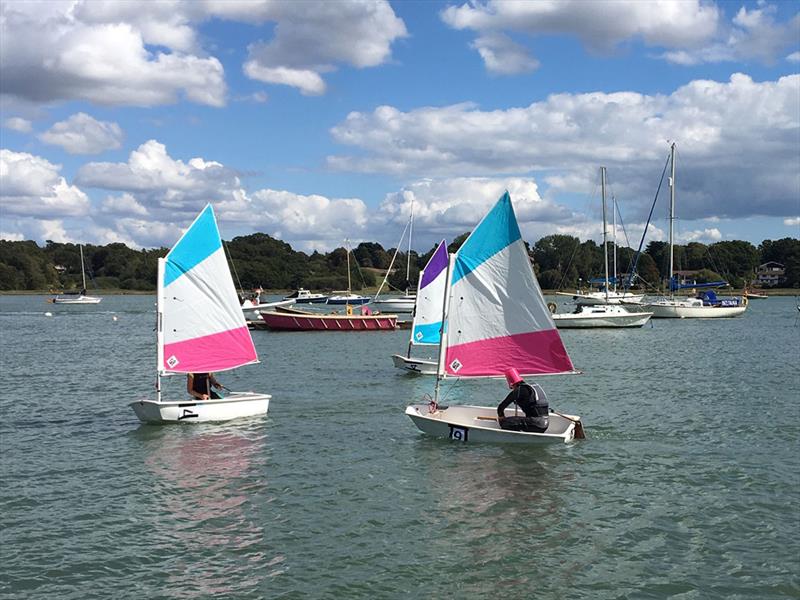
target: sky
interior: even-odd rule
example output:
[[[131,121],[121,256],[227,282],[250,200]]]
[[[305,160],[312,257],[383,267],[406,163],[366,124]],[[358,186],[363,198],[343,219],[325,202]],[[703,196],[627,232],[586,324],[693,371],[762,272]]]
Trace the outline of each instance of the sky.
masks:
[[[675,243],[775,239],[800,236],[800,4],[787,1],[636,0],[430,1],[111,0],[23,1],[0,2],[0,239],[106,244],[120,241],[134,248],[172,246],[206,203],[214,205],[224,239],[261,231],[304,251],[325,250],[369,240],[396,247],[413,210],[412,247],[420,251],[472,229],[505,189],[510,192],[524,238],[533,243],[545,235],[564,234],[600,241],[603,235],[600,166],[606,167],[609,224],[615,200],[619,243],[638,247],[673,141],[677,150],[675,186]],[[667,240],[669,194],[665,181],[644,241]]]

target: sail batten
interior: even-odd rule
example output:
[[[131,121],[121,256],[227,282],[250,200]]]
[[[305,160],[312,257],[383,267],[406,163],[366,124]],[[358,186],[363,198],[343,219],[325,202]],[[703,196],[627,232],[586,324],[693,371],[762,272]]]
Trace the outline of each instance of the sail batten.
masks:
[[[468,377],[500,377],[508,367],[513,367],[525,375],[539,375],[574,372],[574,368],[553,321],[532,268],[507,191],[471,234],[456,254],[451,284],[447,323],[445,370],[448,375]]]
[[[230,272],[212,207],[208,204],[164,259],[164,268],[160,269],[159,302],[162,322],[159,340],[159,370],[177,373],[223,371],[259,361],[242,312]]]

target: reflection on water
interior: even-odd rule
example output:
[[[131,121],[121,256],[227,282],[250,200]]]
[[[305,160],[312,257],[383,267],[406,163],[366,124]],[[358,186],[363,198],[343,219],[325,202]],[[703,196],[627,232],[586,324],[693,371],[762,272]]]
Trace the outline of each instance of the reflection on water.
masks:
[[[167,566],[166,583],[172,597],[199,597],[214,594],[236,595],[255,590],[270,572],[264,565],[279,566],[283,559],[282,555],[267,555],[264,527],[253,510],[255,501],[268,502],[269,479],[263,433],[259,429],[235,426],[208,426],[200,424],[186,427],[142,427],[136,432],[143,442],[144,462],[152,477],[148,483],[145,517],[150,523],[148,528],[156,534],[156,543]]]

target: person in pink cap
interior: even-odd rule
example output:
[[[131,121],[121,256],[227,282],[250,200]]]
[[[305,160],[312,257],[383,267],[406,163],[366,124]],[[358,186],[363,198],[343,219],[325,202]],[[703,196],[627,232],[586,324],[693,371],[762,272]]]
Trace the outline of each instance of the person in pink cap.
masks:
[[[501,428],[507,430],[541,433],[545,431],[549,424],[549,407],[545,398],[539,398],[534,388],[526,383],[515,368],[510,368],[505,371],[506,380],[511,391],[497,407],[498,419]],[[516,404],[526,416],[505,417],[505,409],[512,403]]]

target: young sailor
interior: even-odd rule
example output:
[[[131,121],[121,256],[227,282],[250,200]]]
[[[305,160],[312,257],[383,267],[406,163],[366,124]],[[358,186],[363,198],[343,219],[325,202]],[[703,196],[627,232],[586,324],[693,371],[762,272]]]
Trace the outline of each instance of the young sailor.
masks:
[[[218,389],[225,387],[216,380],[213,373],[187,373],[187,391],[195,398],[201,400],[218,399],[223,397],[212,389],[212,386]]]
[[[541,433],[545,431],[549,424],[549,407],[545,398],[539,399],[535,389],[524,381],[515,368],[510,368],[505,371],[506,380],[511,391],[497,407],[498,419],[501,428],[507,430]],[[525,416],[505,417],[505,409],[513,402],[524,412]]]

